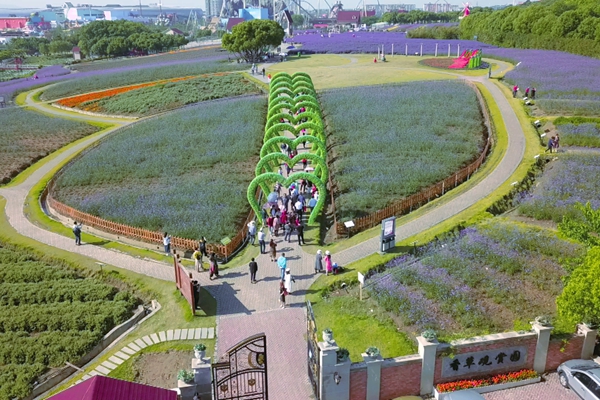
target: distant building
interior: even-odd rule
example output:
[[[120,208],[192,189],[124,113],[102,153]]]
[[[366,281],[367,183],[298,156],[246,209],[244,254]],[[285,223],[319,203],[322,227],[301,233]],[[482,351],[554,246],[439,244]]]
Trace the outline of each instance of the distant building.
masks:
[[[453,5],[448,3],[439,3],[435,2],[437,3],[428,3],[424,4],[423,9],[423,11],[431,12],[436,13],[453,12],[462,10],[461,9],[461,7],[457,5]]]
[[[2,17],[0,20],[0,30],[24,30],[26,29],[29,18],[25,17]]]
[[[63,6],[65,16],[67,20],[72,21],[87,22],[99,20],[104,20],[105,16],[104,11],[97,9],[91,7],[91,5],[77,5],[77,7],[73,6],[73,4],[67,1]]]
[[[223,0],[205,0],[206,16],[208,18],[221,15],[220,14],[221,10],[223,6]]]
[[[164,33],[167,35],[174,35],[183,36],[185,35],[183,31],[180,30],[175,28],[171,28]]]
[[[341,10],[337,12],[336,23],[338,25],[349,25],[354,28],[358,27],[361,23],[361,18],[375,16],[376,13],[375,10],[371,10],[365,11],[358,10],[349,11]]]
[[[226,26],[226,30],[227,32],[231,32],[233,27],[245,21],[244,18],[228,18]]]
[[[240,10],[240,17],[244,18],[244,20],[263,19],[269,19],[269,10],[266,8],[246,8]]]
[[[380,17],[382,15],[387,12],[409,12],[417,9],[415,4],[366,4],[365,8],[368,10],[375,10],[376,16]]]

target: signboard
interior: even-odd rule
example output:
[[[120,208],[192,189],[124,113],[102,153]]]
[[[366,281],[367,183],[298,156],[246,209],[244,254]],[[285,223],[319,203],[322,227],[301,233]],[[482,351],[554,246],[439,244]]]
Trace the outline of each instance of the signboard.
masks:
[[[395,231],[395,218],[391,219],[387,219],[383,221],[383,236],[385,237],[393,235]]]
[[[525,365],[527,358],[527,346],[514,346],[516,347],[504,348],[477,352],[458,354],[454,358],[444,357],[442,360],[442,377],[454,377],[476,373],[483,375],[494,372],[499,369],[509,369],[514,370]]]
[[[360,282],[361,286],[364,285],[365,277],[362,273],[358,272],[358,281]]]

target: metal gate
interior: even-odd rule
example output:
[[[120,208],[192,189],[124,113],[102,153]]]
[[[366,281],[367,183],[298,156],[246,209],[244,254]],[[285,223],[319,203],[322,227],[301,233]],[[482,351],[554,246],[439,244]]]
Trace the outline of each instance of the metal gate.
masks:
[[[311,303],[308,299],[306,303],[307,309],[307,337],[308,373],[313,388],[313,392],[317,400],[319,400],[319,390],[320,368],[320,351],[318,345],[317,329],[312,307]]]
[[[266,338],[265,334],[261,333],[245,339],[228,350],[224,356],[220,358],[218,363],[212,365],[212,382],[214,399],[221,400],[268,400],[267,369],[267,357]]]

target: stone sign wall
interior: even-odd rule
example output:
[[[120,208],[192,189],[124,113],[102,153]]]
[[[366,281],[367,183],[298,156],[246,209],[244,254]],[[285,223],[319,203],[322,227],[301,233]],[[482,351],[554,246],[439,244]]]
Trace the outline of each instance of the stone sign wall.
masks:
[[[468,352],[457,355],[452,358],[446,357],[442,357],[442,378],[451,377],[457,377],[474,373],[485,375],[489,374],[496,370],[500,369],[511,368],[511,370],[516,370],[525,365],[528,350],[526,346],[511,347],[475,352]]]

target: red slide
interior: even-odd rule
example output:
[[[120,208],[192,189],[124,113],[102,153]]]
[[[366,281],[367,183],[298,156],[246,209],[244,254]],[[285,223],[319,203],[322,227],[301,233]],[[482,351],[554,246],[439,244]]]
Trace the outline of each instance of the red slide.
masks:
[[[453,63],[449,67],[449,68],[456,69],[461,69],[466,68],[468,64],[470,59],[477,54],[477,50],[473,52],[472,52],[465,50],[460,57],[455,59]]]

